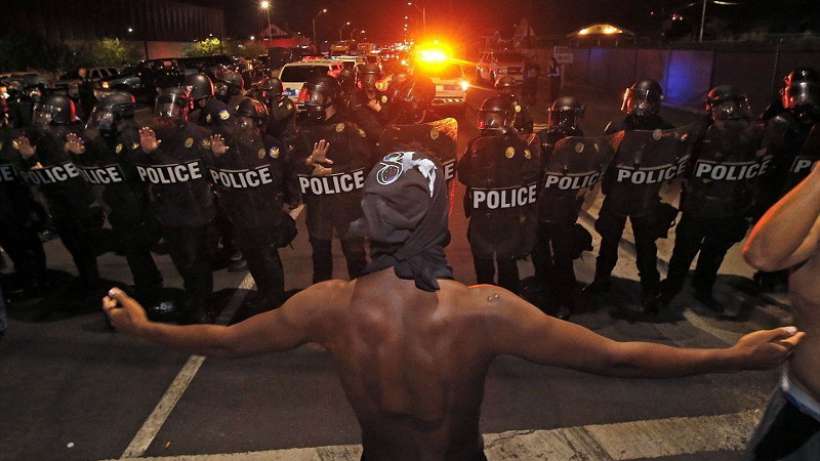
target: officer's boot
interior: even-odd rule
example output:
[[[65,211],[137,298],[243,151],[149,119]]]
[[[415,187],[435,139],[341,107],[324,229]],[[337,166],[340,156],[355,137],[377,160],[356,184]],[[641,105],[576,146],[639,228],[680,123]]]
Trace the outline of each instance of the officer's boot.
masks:
[[[584,294],[595,295],[605,293],[609,291],[611,287],[611,277],[608,276],[604,277],[597,277],[588,285],[583,289]]]

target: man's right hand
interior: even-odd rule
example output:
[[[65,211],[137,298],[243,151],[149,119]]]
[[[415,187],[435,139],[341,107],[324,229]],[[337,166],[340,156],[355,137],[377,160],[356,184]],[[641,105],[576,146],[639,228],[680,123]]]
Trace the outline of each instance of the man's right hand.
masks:
[[[798,331],[796,327],[790,326],[769,330],[764,330],[751,333],[740,338],[731,350],[737,354],[739,369],[769,369],[781,365],[790,355],[806,333]]]
[[[32,146],[30,139],[26,136],[21,136],[14,139],[14,147],[23,157],[27,159],[32,157],[36,152],[36,146]]]
[[[112,288],[102,300],[102,309],[108,316],[112,324],[116,330],[127,334],[136,335],[149,323],[145,310],[140,304],[121,290],[117,288]]]
[[[150,127],[144,127],[139,130],[140,142],[141,147],[143,151],[147,153],[151,153],[157,149],[162,141],[157,139],[156,134]]]

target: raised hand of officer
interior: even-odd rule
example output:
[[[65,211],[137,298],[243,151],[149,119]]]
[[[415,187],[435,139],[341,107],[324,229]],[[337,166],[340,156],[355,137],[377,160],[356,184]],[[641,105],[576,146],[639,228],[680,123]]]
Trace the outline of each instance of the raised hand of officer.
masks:
[[[312,176],[323,176],[332,174],[332,168],[325,165],[333,165],[333,160],[326,158],[330,147],[330,143],[323,139],[314,144],[313,150],[311,154],[306,160],[306,164],[313,167]]]
[[[370,99],[367,104],[367,107],[376,112],[381,112],[382,108],[381,102],[377,99]]]
[[[36,146],[32,146],[30,139],[26,136],[21,136],[14,139],[14,147],[23,157],[27,159],[32,157],[36,152]]]
[[[149,322],[144,308],[136,301],[121,290],[113,287],[102,300],[102,308],[116,330],[128,334],[136,334]]]
[[[212,152],[218,157],[224,155],[230,148],[226,143],[223,137],[218,134],[216,134],[210,137],[211,148]]]
[[[769,330],[757,331],[746,335],[739,339],[733,348],[740,356],[745,369],[753,369],[760,370],[773,368],[782,364],[792,353],[794,348],[798,345],[805,335],[803,331],[798,331],[796,327],[790,326]]]
[[[70,133],[66,135],[64,148],[66,151],[76,155],[80,155],[85,153],[86,149],[83,139],[75,133]]]
[[[150,127],[144,127],[139,130],[140,141],[140,145],[143,151],[147,153],[151,153],[157,149],[161,143],[161,140],[157,139],[156,134]]]

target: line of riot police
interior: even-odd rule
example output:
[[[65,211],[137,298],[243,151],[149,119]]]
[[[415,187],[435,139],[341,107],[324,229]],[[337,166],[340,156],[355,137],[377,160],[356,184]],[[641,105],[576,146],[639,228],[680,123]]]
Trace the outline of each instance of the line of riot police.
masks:
[[[701,122],[675,129],[658,115],[663,91],[657,81],[638,81],[624,93],[624,120],[609,125],[603,136],[585,137],[579,126],[585,107],[572,97],[561,97],[549,106],[547,129],[535,134],[527,111],[504,81],[498,81],[498,95],[485,100],[479,113],[479,134],[456,163],[457,121],[438,117],[430,107],[436,89],[428,77],[408,69],[386,77],[377,65],[367,64],[337,78],[319,74],[309,80],[296,102],[287,97],[276,77],[255,83],[246,94],[241,75],[223,68],[215,81],[203,74],[188,77],[185,86],[160,89],[152,122],[142,128],[135,123],[133,97],[114,91],[97,104],[86,128],[77,124],[74,104],[64,96],[49,95],[36,113],[35,127],[5,122],[0,138],[0,176],[3,180],[2,241],[30,290],[40,286],[45,276],[45,256],[36,234],[45,213],[29,192],[32,186],[41,191],[56,229],[75,262],[84,288],[93,296],[98,295],[95,235],[104,219],[92,189],[101,189],[108,219],[134,276],[135,294],[147,304],[168,305],[161,297],[162,278],[150,253],[161,237],[184,281],[186,296],[180,306],[187,321],[208,322],[215,318],[206,301],[212,290],[212,265],[219,238],[227,253],[243,255],[259,289],[254,307],[274,306],[284,297],[284,274],[277,249],[291,242],[297,232],[288,211],[305,202],[315,283],[333,277],[331,243],[339,238],[351,279],[362,273],[367,261],[366,241],[348,230],[362,214],[360,203],[364,177],[377,160],[390,151],[424,150],[435,158],[449,181],[456,176],[467,187],[464,204],[478,283],[496,283],[520,293],[517,261],[532,255],[538,288],[551,291],[550,309],[565,318],[572,312],[578,295],[572,261],[591,248],[591,237],[577,222],[584,199],[601,183],[605,197],[595,229],[603,236],[594,280],[585,290],[592,294],[608,291],[626,218],[634,230],[644,309],[651,314],[680,291],[693,258],[700,251],[695,288],[707,300],[724,254],[745,234],[750,217],[777,199],[817,159],[818,83],[814,70],[802,69],[789,74],[783,94],[783,109],[768,120],[752,120],[746,95],[731,87],[716,87],[706,98],[707,117]],[[676,243],[667,281],[659,282],[656,241],[673,225],[679,210],[660,201],[660,187],[679,177],[685,178]]]

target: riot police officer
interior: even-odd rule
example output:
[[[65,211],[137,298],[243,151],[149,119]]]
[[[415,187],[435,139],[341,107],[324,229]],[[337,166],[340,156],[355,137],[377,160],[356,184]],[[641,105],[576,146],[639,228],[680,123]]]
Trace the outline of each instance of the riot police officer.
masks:
[[[269,308],[277,306],[284,298],[284,276],[278,248],[288,244],[295,235],[295,226],[292,220],[282,208],[286,204],[292,209],[299,205],[298,189],[291,171],[288,150],[279,140],[264,134],[262,130],[268,119],[267,109],[263,103],[250,98],[244,98],[236,110],[237,124],[210,137],[211,152],[209,156],[210,172],[222,205],[236,230],[239,246],[247,261],[248,267],[256,283],[258,295],[253,304],[258,308]]]
[[[209,146],[209,131],[188,121],[190,97],[186,89],[177,87],[162,90],[157,98],[153,126],[140,128],[140,149],[134,153],[133,158],[139,177],[148,187],[150,202],[162,229],[163,236],[167,241],[170,255],[175,266],[183,278],[187,298],[186,320],[193,322],[213,321],[213,313],[207,311],[206,301],[212,290],[213,283],[208,246],[208,229],[215,217],[214,197],[207,176],[206,166],[203,161]]]
[[[36,294],[44,286],[46,277],[46,258],[38,232],[45,222],[45,212],[35,200],[30,189],[23,181],[21,174],[22,161],[13,147],[13,139],[20,134],[21,127],[13,126],[14,118],[0,117],[0,245],[8,254],[14,265],[15,273],[11,283],[4,283],[5,295]]]
[[[207,117],[208,112],[206,108],[208,104],[215,96],[215,89],[212,81],[206,74],[193,74],[186,77],[185,81],[185,85],[191,87],[190,94],[193,107],[189,115],[190,121],[204,127],[209,124]]]
[[[369,63],[364,65],[360,65],[357,74],[356,87],[350,105],[350,111],[354,121],[358,125],[365,131],[369,139],[374,142],[380,138],[387,124],[388,105],[390,100],[388,95],[378,89],[377,84],[381,78],[381,71],[377,63]]]
[[[576,282],[573,264],[574,249],[576,245],[575,226],[583,199],[573,190],[556,190],[540,188],[538,238],[533,257],[537,282],[550,287],[551,293],[557,301],[556,316],[560,318],[567,318],[574,309],[574,301],[576,290]],[[584,135],[579,123],[584,113],[584,107],[573,97],[566,96],[556,99],[547,109],[547,129],[537,134],[541,144],[543,164],[552,156],[556,143],[562,139],[573,136],[579,137]]]
[[[608,291],[611,283],[611,273],[617,261],[619,245],[626,219],[629,218],[634,232],[638,266],[642,289],[642,306],[646,312],[653,313],[658,310],[659,276],[657,268],[657,253],[656,240],[659,236],[657,220],[660,214],[660,198],[656,194],[652,197],[643,197],[644,188],[627,182],[620,182],[616,179],[617,173],[613,165],[604,177],[603,190],[605,197],[595,228],[601,235],[602,239],[596,264],[595,279],[584,291],[594,294]],[[636,82],[625,91],[621,110],[626,113],[626,117],[618,123],[610,122],[605,129],[606,135],[622,131],[668,129],[673,127],[659,115],[663,92],[661,85],[653,80],[642,80]],[[642,195],[638,200],[631,195]]]
[[[82,291],[94,297],[99,278],[95,246],[103,220],[102,210],[96,204],[91,187],[83,181],[80,171],[73,162],[67,148],[69,135],[79,136],[82,128],[77,117],[75,104],[66,96],[54,94],[47,98],[36,117],[38,128],[31,138],[25,135],[15,138],[14,143],[23,163],[23,179],[31,185],[39,187],[45,198],[58,234],[71,255],[78,270]]]
[[[515,111],[510,99],[501,95],[484,100],[479,115],[480,135],[471,141],[467,150],[458,163],[458,180],[468,187],[465,196],[465,212],[469,219],[468,237],[473,255],[477,282],[483,284],[496,284],[518,293],[520,284],[517,260],[529,255],[534,249],[537,225],[537,191],[541,168],[540,149],[524,141],[512,127]],[[498,268],[496,281],[496,263]]]
[[[754,216],[759,217],[788,191],[802,180],[811,169],[811,165],[820,158],[820,153],[815,149],[806,149],[807,141],[810,137],[820,135],[820,76],[814,68],[802,67],[792,71],[784,78],[784,86],[781,92],[781,110],[775,112],[768,121],[769,143],[775,157],[773,167],[763,179],[761,200]],[[755,276],[755,280],[767,289],[779,289],[785,287],[788,275],[785,270],[772,273],[759,272]]]
[[[514,108],[515,114],[515,119],[513,125],[520,133],[533,133],[534,122],[527,107],[522,102],[517,93],[515,80],[511,76],[506,76],[498,79],[495,85],[496,90],[499,94],[509,98]]]
[[[241,100],[244,94],[244,81],[240,73],[228,68],[222,68],[216,75],[217,82],[215,87],[216,97],[230,107],[236,107]]]
[[[280,140],[285,141],[294,136],[296,128],[295,124],[296,120],[296,107],[290,99],[284,92],[284,88],[280,78],[272,77],[263,81],[256,87],[254,98],[264,103],[267,107],[269,114],[268,119],[265,125],[264,129],[267,135]]]
[[[386,114],[387,125],[400,124],[418,124],[440,119],[431,106],[435,95],[435,85],[429,77],[422,74],[409,72],[395,74],[388,90],[390,94],[388,106],[389,110]]]
[[[348,235],[350,224],[361,216],[361,206],[362,190],[367,171],[375,163],[364,132],[338,111],[337,100],[339,96],[339,84],[334,78],[323,75],[314,77],[306,84],[307,98],[306,105],[308,121],[300,127],[294,142],[294,163],[302,196],[306,205],[308,230],[313,251],[314,283],[332,278],[332,265],[331,242],[334,235],[341,240],[341,246],[347,262],[348,275],[352,278],[357,277],[367,264],[363,238]]]
[[[67,136],[67,145],[83,179],[91,186],[97,186],[103,189],[102,197],[109,209],[108,218],[133,277],[137,297],[147,303],[152,303],[162,287],[162,277],[151,254],[151,247],[159,238],[159,227],[151,213],[144,187],[140,181],[135,166],[129,160],[140,148],[139,132],[133,117],[136,107],[133,95],[116,90],[104,97],[92,111],[86,132],[87,141],[72,133]]]
[[[684,183],[681,199],[682,218],[677,227],[675,245],[667,277],[662,284],[662,302],[668,303],[680,292],[694,257],[699,253],[693,284],[696,298],[709,306],[713,306],[712,293],[718,270],[729,248],[743,239],[748,227],[747,218],[751,215],[759,179],[771,165],[771,155],[759,156],[764,127],[753,122],[748,97],[732,85],[714,87],[706,96],[707,117],[703,133],[694,150],[688,181]]]
[[[340,87],[340,91],[339,104],[343,111],[348,111],[351,107],[351,103],[355,89],[356,79],[356,68],[346,66],[339,72],[338,79]]]

